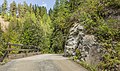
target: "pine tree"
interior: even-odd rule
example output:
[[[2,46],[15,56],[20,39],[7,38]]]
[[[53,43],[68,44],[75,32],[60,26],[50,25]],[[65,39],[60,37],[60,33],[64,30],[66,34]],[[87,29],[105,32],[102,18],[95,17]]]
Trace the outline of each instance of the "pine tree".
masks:
[[[20,18],[24,18],[26,13],[29,12],[29,8],[28,4],[24,1],[24,3],[22,4],[18,4],[18,15]]]
[[[67,27],[66,23],[67,24],[66,20],[68,19],[69,15],[68,1],[66,0],[56,0],[56,2],[54,6],[53,13],[53,15],[51,19],[52,19],[53,26],[54,28],[51,38],[51,47],[56,53],[56,49],[60,50],[60,51],[64,49],[65,41],[66,37],[65,39],[66,32],[65,34],[65,28]]]
[[[25,14],[26,14],[26,13],[28,10],[28,5],[24,0],[23,7],[23,12],[21,13]]]
[[[56,0],[54,7],[54,9],[58,9],[60,2],[60,0]]]
[[[21,6],[22,8],[21,4],[18,4],[18,17],[21,17]]]
[[[33,11],[33,7],[31,3],[30,2],[29,11],[31,14]]]
[[[42,18],[44,14],[47,14],[47,10],[46,7],[43,6],[38,8],[40,8],[40,15]]]
[[[37,6],[36,15],[36,16],[39,21],[41,17],[40,16],[40,10]]]
[[[16,16],[17,10],[16,4],[14,0],[10,5],[10,11],[12,15],[12,16]]]
[[[71,13],[75,12],[76,11],[83,0],[69,0],[69,6]]]
[[[4,3],[2,5],[2,15],[3,17],[5,13],[6,15],[7,7],[7,0],[4,0]]]
[[[49,13],[48,13],[51,19],[52,19],[53,15],[53,11],[50,7]]]
[[[20,40],[22,44],[31,45],[37,46],[41,46],[42,48],[42,46],[43,42],[42,44],[43,40],[42,42],[43,34],[43,33],[39,24],[34,22],[34,21],[30,19],[32,18],[27,17],[25,22],[23,23],[23,27]],[[35,18],[35,15],[34,16]]]

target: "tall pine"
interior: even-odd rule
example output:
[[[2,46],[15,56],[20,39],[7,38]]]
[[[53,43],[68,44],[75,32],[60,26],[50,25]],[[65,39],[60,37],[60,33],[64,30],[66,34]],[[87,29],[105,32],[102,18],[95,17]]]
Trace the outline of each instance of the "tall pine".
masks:
[[[4,3],[2,5],[2,15],[3,17],[6,13],[7,9],[7,0],[4,0]]]
[[[10,12],[12,16],[16,16],[17,11],[17,7],[15,1],[13,1],[10,5]]]

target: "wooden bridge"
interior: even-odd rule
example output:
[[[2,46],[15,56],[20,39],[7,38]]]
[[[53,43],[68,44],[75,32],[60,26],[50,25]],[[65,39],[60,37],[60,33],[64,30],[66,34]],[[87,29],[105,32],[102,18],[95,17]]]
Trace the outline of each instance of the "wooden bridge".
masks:
[[[31,45],[17,44],[7,43],[6,46],[7,44],[7,48],[4,52],[4,55],[0,58],[0,62],[2,62],[5,58],[12,59],[21,58],[29,56],[36,55],[40,54],[40,49],[41,51],[40,47],[35,46]],[[12,46],[16,47],[20,47],[18,48],[12,48]],[[12,53],[13,52],[15,53]]]

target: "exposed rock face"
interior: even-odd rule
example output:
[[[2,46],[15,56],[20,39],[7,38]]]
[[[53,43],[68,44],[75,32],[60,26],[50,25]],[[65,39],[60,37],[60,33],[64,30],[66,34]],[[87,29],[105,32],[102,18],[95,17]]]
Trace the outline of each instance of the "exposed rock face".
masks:
[[[95,36],[93,35],[84,34],[84,30],[83,25],[82,27],[79,23],[75,23],[75,25],[70,29],[69,34],[68,40],[66,41],[65,50],[65,54],[66,56],[71,55],[73,56],[76,55],[76,50],[79,50],[80,52],[79,60],[85,61],[90,64],[93,64],[98,62],[95,60],[99,60],[99,58],[100,46],[99,48],[95,39]]]
[[[4,20],[0,15],[0,24],[2,31],[6,32],[8,28],[9,24],[9,22],[4,21]]]
[[[80,37],[84,36],[83,32],[82,34],[83,26],[80,26],[80,25],[76,23],[74,26],[74,27],[71,28],[69,32],[70,32],[68,38],[67,42],[66,40],[65,51],[65,55],[74,55],[76,48],[78,48],[79,39],[83,39],[79,37],[82,36]]]

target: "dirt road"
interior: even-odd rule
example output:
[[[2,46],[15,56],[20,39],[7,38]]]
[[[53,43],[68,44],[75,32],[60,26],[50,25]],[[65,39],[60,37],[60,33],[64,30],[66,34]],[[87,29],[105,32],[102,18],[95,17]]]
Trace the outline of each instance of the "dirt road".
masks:
[[[87,71],[86,69],[74,62],[68,59],[69,58],[62,57],[62,55],[54,54],[44,54],[42,55],[38,55],[30,57],[27,57],[25,58],[12,60],[12,61],[0,67],[0,71]]]

